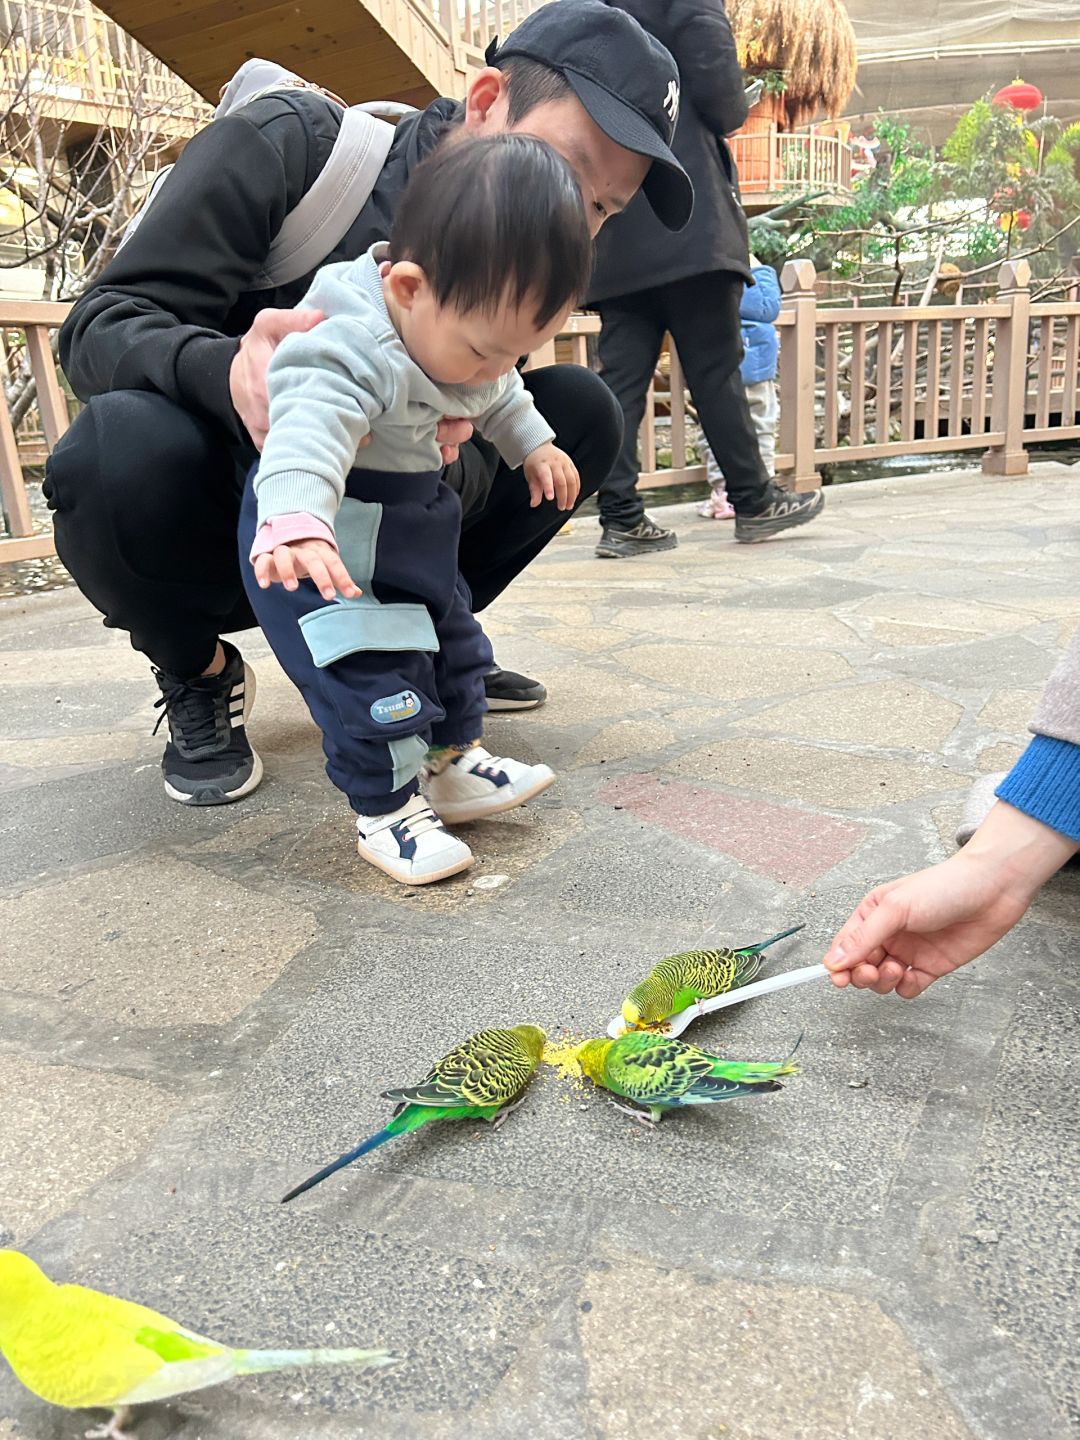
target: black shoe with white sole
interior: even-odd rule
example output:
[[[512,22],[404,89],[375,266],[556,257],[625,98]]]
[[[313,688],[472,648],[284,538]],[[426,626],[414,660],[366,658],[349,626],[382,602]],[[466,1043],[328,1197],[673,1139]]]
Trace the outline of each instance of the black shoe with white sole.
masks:
[[[638,524],[631,529],[624,531],[605,525],[595,551],[597,558],[624,558],[638,555],[655,553],[676,548],[678,541],[674,532],[658,525],[647,513]]]
[[[162,763],[166,794],[177,802],[190,805],[217,805],[235,802],[253,791],[262,779],[263,765],[246,737],[245,726],[256,693],[254,675],[234,646],[222,641],[227,661],[219,675],[184,680],[160,670],[153,671],[163,694],[155,705],[164,709],[158,721],[168,718],[169,736]]]
[[[488,712],[494,712],[533,709],[543,704],[547,697],[546,688],[541,682],[495,665],[484,677]]]
[[[824,502],[823,491],[819,489],[800,493],[770,482],[765,508],[753,516],[737,515],[735,523],[735,540],[741,543],[755,543],[769,539],[787,529],[808,523],[821,514]]]

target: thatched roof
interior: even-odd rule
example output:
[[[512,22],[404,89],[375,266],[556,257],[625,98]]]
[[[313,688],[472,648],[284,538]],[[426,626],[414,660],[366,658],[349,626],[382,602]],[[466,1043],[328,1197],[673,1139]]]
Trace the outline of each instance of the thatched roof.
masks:
[[[781,98],[789,125],[803,124],[822,112],[830,118],[841,113],[855,85],[857,54],[854,30],[842,0],[730,0],[727,7],[739,49],[740,60],[747,71],[781,70],[788,86]]]

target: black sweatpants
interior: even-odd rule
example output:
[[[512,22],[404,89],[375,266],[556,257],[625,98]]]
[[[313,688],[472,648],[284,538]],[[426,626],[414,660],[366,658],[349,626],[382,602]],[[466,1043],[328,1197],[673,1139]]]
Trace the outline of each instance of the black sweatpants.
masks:
[[[341,558],[363,594],[357,599],[326,602],[308,579],[291,592],[278,583],[260,590],[248,558],[257,530],[257,502],[250,478],[245,489],[238,534],[241,570],[250,604],[283,669],[300,690],[322,734],[329,779],[347,795],[357,814],[385,814],[400,807],[418,788],[417,777],[430,744],[463,746],[481,737],[486,703],[483,678],[493,662],[491,647],[474,615],[456,563],[462,504],[437,473],[395,474],[353,469],[335,523]]]
[[[219,635],[256,626],[245,592],[235,543],[244,477],[254,455],[231,445],[221,429],[152,392],[118,391],[91,399],[56,447],[47,466],[45,493],[53,510],[57,552],[82,592],[103,615],[105,625],[129,632],[132,644],[158,667],[182,678],[198,675],[210,664]],[[461,448],[461,460],[446,468],[445,482],[463,498],[463,530],[457,559],[476,611],[482,610],[526,567],[563,526],[568,516],[549,501],[531,510],[524,475],[505,466],[488,444],[471,442]],[[611,467],[621,441],[621,414],[599,377],[577,366],[558,365],[530,372],[523,377],[537,404],[581,474],[581,500],[596,492]]]
[[[644,516],[644,503],[636,488],[638,479],[637,436],[644,413],[646,396],[666,332],[672,335],[705,436],[724,473],[729,499],[739,514],[754,514],[764,508],[769,476],[763,464],[739,368],[743,356],[739,312],[744,285],[743,277],[730,272],[710,272],[598,304],[602,320],[599,348],[602,375],[623,410],[624,435],[620,453],[599,494],[602,524],[620,530],[631,530]]]

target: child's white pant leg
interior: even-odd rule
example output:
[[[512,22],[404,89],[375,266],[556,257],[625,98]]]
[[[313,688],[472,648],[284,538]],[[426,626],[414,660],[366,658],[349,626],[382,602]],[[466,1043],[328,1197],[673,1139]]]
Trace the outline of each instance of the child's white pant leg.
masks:
[[[770,379],[756,382],[747,386],[746,391],[752,418],[757,435],[761,459],[769,476],[775,476],[775,463],[776,441],[779,413],[779,393],[775,381]]]
[[[720,467],[711,449],[706,442],[703,446],[704,450],[707,479],[713,490],[725,490],[725,480]]]

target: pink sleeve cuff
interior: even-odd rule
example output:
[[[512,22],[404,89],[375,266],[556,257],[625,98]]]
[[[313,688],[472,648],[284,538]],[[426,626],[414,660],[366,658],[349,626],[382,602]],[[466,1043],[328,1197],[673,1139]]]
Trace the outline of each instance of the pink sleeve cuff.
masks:
[[[286,545],[303,539],[316,539],[325,541],[338,549],[333,530],[323,521],[307,513],[291,513],[270,518],[258,530],[248,559],[253,562],[261,555],[272,552],[278,545]]]

